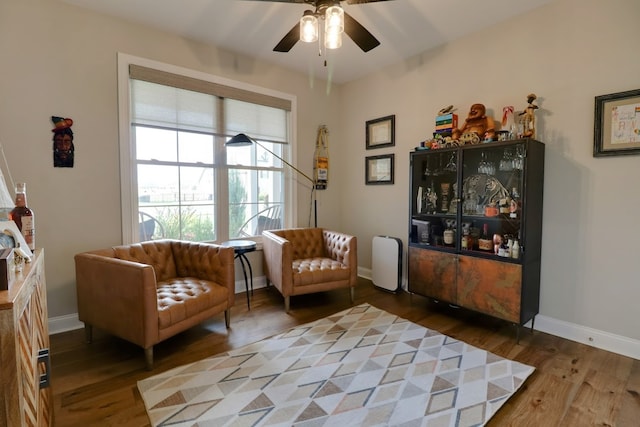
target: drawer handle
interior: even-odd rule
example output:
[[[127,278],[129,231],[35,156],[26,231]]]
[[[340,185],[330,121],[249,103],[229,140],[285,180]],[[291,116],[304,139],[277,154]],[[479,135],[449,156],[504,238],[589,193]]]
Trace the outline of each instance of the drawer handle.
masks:
[[[39,388],[41,389],[46,388],[50,386],[50,358],[49,349],[42,349],[38,351],[38,356],[37,360],[38,364],[43,363],[45,364],[45,372],[40,375],[39,382]]]

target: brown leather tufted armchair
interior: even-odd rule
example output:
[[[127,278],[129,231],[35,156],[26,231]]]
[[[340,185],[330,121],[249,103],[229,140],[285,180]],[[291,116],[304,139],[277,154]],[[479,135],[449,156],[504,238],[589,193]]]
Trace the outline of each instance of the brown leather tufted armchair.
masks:
[[[296,228],[277,230],[263,231],[264,268],[267,281],[275,286],[285,298],[285,310],[289,312],[290,302],[290,296],[325,291],[340,288],[350,288],[351,304],[354,300],[354,291],[357,281],[357,237],[333,231],[325,230],[318,228]]]
[[[77,295],[79,319],[84,322],[88,342],[92,341],[92,327],[94,326],[144,348],[147,368],[151,369],[153,365],[153,346],[158,343],[223,311],[227,328],[230,322],[230,309],[233,305],[235,296],[234,250],[216,245],[172,240],[156,240],[82,253],[75,255]]]

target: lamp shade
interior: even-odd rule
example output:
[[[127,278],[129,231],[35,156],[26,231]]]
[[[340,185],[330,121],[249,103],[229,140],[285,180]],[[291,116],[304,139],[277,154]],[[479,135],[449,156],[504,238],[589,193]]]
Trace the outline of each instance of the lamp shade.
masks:
[[[15,202],[10,193],[6,182],[1,170],[0,171],[0,209],[9,210],[13,209],[15,206]],[[6,218],[0,218],[1,220]]]
[[[341,33],[334,31],[328,31],[325,35],[325,47],[328,49],[337,49],[341,47],[342,45],[342,33]]]
[[[225,146],[233,146],[237,147],[244,146],[248,146],[253,144],[253,140],[245,134],[244,133],[240,133],[229,139],[225,144]]]
[[[8,212],[15,207],[15,202],[8,188],[7,182],[4,174],[0,166],[0,220],[6,220]],[[6,169],[9,179],[13,186],[13,182],[6,157],[4,151],[2,144],[0,144],[0,151],[4,165]]]
[[[327,32],[331,30],[340,33],[344,32],[344,12],[342,8],[337,5],[333,5],[335,6],[328,7],[325,13],[325,29]]]
[[[318,40],[318,20],[312,11],[306,10],[304,14],[300,21],[300,40],[304,42],[314,42]]]

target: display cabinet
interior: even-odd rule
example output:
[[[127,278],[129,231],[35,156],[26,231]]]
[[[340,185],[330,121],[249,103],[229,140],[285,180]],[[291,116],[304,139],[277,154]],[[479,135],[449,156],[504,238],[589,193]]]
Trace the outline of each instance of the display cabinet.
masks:
[[[485,143],[440,149],[413,151],[410,156],[411,175],[408,267],[409,271],[409,291],[435,300],[449,303],[522,325],[533,319],[538,312],[539,294],[544,170],[544,143],[531,139],[520,139],[510,141]]]

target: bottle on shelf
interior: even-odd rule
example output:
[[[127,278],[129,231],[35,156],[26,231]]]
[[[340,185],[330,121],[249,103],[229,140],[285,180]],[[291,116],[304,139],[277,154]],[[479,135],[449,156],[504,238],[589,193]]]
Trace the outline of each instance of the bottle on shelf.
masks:
[[[501,214],[508,215],[510,212],[510,205],[511,201],[510,197],[505,197],[500,199],[499,200],[499,213]]]
[[[510,257],[510,250],[508,242],[505,240],[503,240],[499,247],[497,255],[503,257]]]
[[[463,250],[467,250],[471,248],[471,247],[469,244],[469,234],[468,230],[463,230],[463,234],[461,238],[461,247]]]
[[[426,213],[435,213],[437,209],[437,203],[438,197],[432,180],[429,187],[426,191]]]
[[[520,196],[518,191],[516,187],[513,187],[512,190],[511,194],[511,198],[509,210],[510,211],[509,216],[511,218],[516,218],[519,216],[520,212]]]
[[[35,229],[34,212],[27,206],[26,187],[26,183],[16,183],[16,192],[15,207],[9,214],[9,219],[15,222],[17,226],[24,238],[29,248],[33,251],[35,248]]]
[[[445,245],[449,246],[453,246],[455,243],[455,232],[452,226],[452,224],[448,223],[446,228],[443,233],[443,241]]]
[[[511,258],[515,259],[519,259],[520,255],[520,247],[519,243],[517,239],[516,238],[513,242],[511,249]]]
[[[448,212],[449,208],[450,190],[451,186],[449,182],[443,182],[440,184],[441,190],[441,199],[440,211],[445,213]]]
[[[478,246],[480,250],[489,251],[493,252],[494,249],[493,244],[493,239],[489,236],[488,227],[488,223],[484,223],[483,226],[482,232],[478,240]]]

